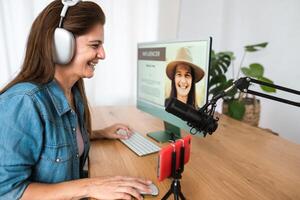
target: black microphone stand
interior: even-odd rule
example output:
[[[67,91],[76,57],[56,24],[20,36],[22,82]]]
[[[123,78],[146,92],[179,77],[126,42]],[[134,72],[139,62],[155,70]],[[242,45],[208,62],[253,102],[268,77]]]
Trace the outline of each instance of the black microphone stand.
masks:
[[[162,199],[163,200],[167,200],[172,193],[174,196],[174,200],[179,200],[180,198],[183,200],[185,200],[185,198],[181,190],[180,178],[181,180],[182,176],[181,174],[182,174],[184,170],[184,159],[185,149],[184,145],[182,145],[180,151],[180,166],[178,170],[176,170],[176,155],[175,146],[172,147],[174,147],[174,151],[172,153],[172,164],[171,162],[172,176],[173,180],[169,190],[164,196]]]
[[[204,138],[207,134],[211,134],[210,135],[216,130],[218,126],[217,122],[220,118],[214,118],[215,109],[217,104],[216,104],[218,100],[226,95],[232,90],[235,88],[242,92],[247,93],[254,95],[259,96],[276,101],[284,103],[295,106],[300,107],[300,102],[293,101],[286,99],[273,96],[262,93],[248,89],[251,83],[254,83],[260,85],[266,86],[280,90],[290,93],[298,95],[300,95],[300,91],[295,90],[281,86],[254,79],[253,79],[249,77],[242,77],[235,81],[234,81],[233,85],[232,85],[220,93],[212,97],[212,99],[208,102],[201,108],[197,111],[200,117],[203,113],[205,113],[207,117],[207,123],[202,123],[200,127],[199,124],[195,124],[194,122],[188,121],[187,124],[191,127],[192,127],[190,132],[191,134],[195,134],[199,132],[203,132]],[[192,131],[195,129],[197,131]]]

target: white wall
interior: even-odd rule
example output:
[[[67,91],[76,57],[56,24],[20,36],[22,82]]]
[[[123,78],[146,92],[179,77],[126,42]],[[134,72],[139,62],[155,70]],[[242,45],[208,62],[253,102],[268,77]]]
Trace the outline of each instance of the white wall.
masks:
[[[160,0],[159,3],[158,22],[157,20],[158,26],[158,32],[157,37],[158,35],[158,40],[162,40],[166,41],[170,40],[174,40],[177,38],[178,28],[181,7],[180,9],[180,0]]]
[[[92,106],[103,105],[133,105],[136,101],[136,86],[137,43],[139,42],[156,40],[157,36],[158,6],[158,0],[114,0],[93,0],[96,2],[103,8],[106,15],[105,34],[105,41],[104,45],[106,52],[106,59],[100,62],[100,64],[96,67],[95,76],[91,79],[85,80],[89,100]]]
[[[245,63],[260,62],[265,68],[265,76],[271,78],[276,84],[290,88],[300,90],[300,44],[300,1],[296,0],[246,0],[242,1],[236,0],[190,0],[186,1],[182,0],[181,12],[178,30],[178,38],[197,38],[203,36],[213,36],[213,49],[220,51],[228,50],[234,51],[238,62],[234,65],[237,67],[243,50],[243,46],[263,42],[269,42],[268,47],[262,51],[246,55]],[[269,128],[278,133],[283,137],[300,144],[300,108],[269,100],[260,98],[262,103],[260,127]],[[276,96],[294,100],[300,102],[300,97],[279,91]],[[256,87],[251,89],[257,89]]]

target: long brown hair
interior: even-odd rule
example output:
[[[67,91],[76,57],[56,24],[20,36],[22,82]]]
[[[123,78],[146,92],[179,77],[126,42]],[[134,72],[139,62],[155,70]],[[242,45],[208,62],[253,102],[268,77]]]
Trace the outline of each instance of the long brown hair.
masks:
[[[20,73],[0,91],[0,95],[17,83],[26,82],[31,82],[37,84],[43,84],[51,82],[54,78],[55,70],[55,64],[53,58],[53,37],[55,28],[58,27],[60,19],[60,15],[63,5],[60,0],[55,0],[46,7],[38,16],[33,23],[28,38],[25,56]],[[76,5],[69,8],[63,22],[63,28],[71,32],[76,36],[82,35],[88,32],[95,25],[99,23],[103,25],[105,24],[105,15],[100,6],[95,3],[84,1],[85,2],[80,2]],[[84,122],[88,132],[91,134],[91,118],[83,80],[79,79],[76,84],[79,89],[83,102],[85,110],[84,117]]]

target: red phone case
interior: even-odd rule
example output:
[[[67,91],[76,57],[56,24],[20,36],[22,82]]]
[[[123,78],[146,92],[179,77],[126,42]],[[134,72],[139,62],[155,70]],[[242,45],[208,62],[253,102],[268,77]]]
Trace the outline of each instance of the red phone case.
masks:
[[[159,153],[158,162],[158,166],[157,173],[159,181],[161,181],[170,176],[172,171],[171,169],[172,159],[172,153],[174,150],[174,148],[171,143],[169,145],[161,149],[161,151]],[[184,160],[184,164],[185,164],[189,161],[190,157],[191,136],[189,135],[180,140],[177,140],[175,143],[176,159],[176,170],[178,170],[180,166],[179,167],[180,161],[180,150],[183,142],[184,142],[185,151]]]

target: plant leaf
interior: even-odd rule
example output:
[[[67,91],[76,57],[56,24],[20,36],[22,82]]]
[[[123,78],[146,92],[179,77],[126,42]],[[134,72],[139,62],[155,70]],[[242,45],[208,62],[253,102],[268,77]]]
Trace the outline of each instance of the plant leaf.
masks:
[[[248,52],[253,52],[257,51],[254,47],[250,46],[246,47],[245,46],[245,51]]]
[[[215,51],[213,50],[211,50],[211,55],[210,53],[211,59],[215,58]]]
[[[228,102],[228,112],[229,116],[238,120],[241,120],[243,118],[245,111],[245,104],[241,101],[235,100],[233,100]]]
[[[209,80],[209,85],[212,86],[219,83],[225,83],[226,81],[226,76],[222,74],[223,75],[220,75],[212,77],[210,81]]]
[[[215,69],[216,75],[218,76],[223,74],[223,72],[219,64]],[[225,72],[224,71],[224,73],[225,73]]]
[[[217,54],[217,57],[220,62],[223,62],[227,64],[228,65],[229,65],[231,60],[230,56],[221,52]]]
[[[276,91],[276,89],[271,87],[260,85],[262,86],[260,86],[263,91],[271,93],[275,93]],[[273,81],[265,77],[259,77],[258,80],[272,84],[273,84]]]
[[[263,66],[261,64],[257,63],[252,63],[254,64],[250,64],[249,68],[245,67],[242,67],[241,70],[245,76],[247,76],[255,78],[259,78],[263,76],[264,70]]]
[[[228,69],[229,65],[230,67],[231,60],[230,56],[226,54],[222,53],[218,53],[216,58],[217,60],[217,68],[215,69],[220,68],[220,69],[222,68],[223,73],[226,73]]]
[[[214,96],[221,93],[222,92],[227,88],[233,84],[229,82],[231,81],[229,80],[230,81],[221,82],[218,84],[215,85],[217,86],[209,90],[209,94],[212,94]]]
[[[211,59],[209,73],[209,77],[212,84],[209,85],[209,91],[213,90],[210,88],[214,88],[220,85],[218,84],[221,80],[222,78],[223,82],[226,82],[226,76],[224,81],[224,77],[223,77],[220,79],[221,76],[225,76],[225,74],[230,66],[231,60],[230,56],[225,53],[223,53],[221,52],[216,54],[214,51],[211,51]],[[217,77],[219,78],[214,78]]]
[[[268,45],[268,42],[263,42],[265,43],[261,43],[252,45],[248,45],[244,47],[245,49],[245,51],[249,52],[253,52],[258,51],[264,48]]]
[[[222,54],[228,55],[229,56],[231,60],[235,60],[237,58],[233,55],[235,54],[231,51],[225,51],[223,52],[219,52]]]
[[[242,67],[241,70],[244,75],[247,76],[251,77],[251,73],[249,68],[245,67]]]
[[[227,99],[225,98],[229,99],[233,99],[235,95],[235,94],[239,91],[235,88],[231,90],[227,95],[222,98],[224,98]],[[229,79],[225,85],[225,88],[227,88],[233,85],[233,81],[235,81],[233,79]]]
[[[211,51],[211,57],[209,73],[209,87],[208,85],[209,91],[209,95],[215,95],[221,92],[225,89],[227,88],[227,79],[225,75],[227,71],[231,64],[231,56],[233,56],[233,52],[222,52],[216,53],[213,51]]]
[[[263,66],[261,64],[257,63],[252,63],[254,64],[250,64],[249,69],[250,67],[250,73],[252,77],[258,78],[263,76],[264,70]]]
[[[209,90],[209,94],[213,95],[214,97],[217,93],[218,94],[223,91],[225,87],[224,84],[220,84],[215,87]]]

